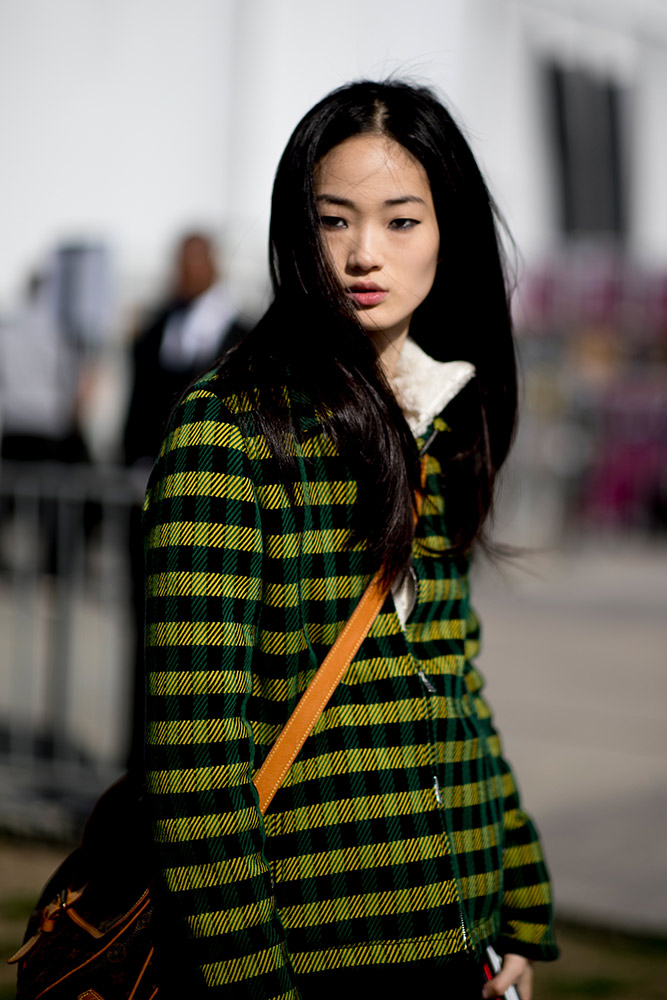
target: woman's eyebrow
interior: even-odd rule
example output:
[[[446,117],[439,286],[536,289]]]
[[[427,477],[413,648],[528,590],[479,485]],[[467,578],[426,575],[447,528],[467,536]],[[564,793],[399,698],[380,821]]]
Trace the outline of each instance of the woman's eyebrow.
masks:
[[[351,200],[337,195],[322,193],[316,197],[317,202],[326,202],[336,205],[353,209],[356,208],[356,204]],[[425,204],[424,199],[415,195],[405,195],[399,197],[385,200],[383,204],[387,207],[391,207],[408,203],[416,203]]]
[[[406,195],[392,199],[389,199],[384,202],[384,205],[389,207],[409,203],[415,203],[426,204],[423,198],[413,195]]]
[[[319,202],[325,201],[332,204],[350,208],[355,208],[355,203],[352,201],[343,197],[324,193],[317,196],[316,201]]]

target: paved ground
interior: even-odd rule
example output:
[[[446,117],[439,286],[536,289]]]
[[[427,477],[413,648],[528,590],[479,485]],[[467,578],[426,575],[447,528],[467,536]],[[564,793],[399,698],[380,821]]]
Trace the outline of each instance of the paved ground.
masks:
[[[479,575],[475,597],[485,632],[485,647],[480,663],[508,757],[516,769],[526,806],[539,823],[552,869],[559,915],[612,926],[657,933],[667,932],[667,548],[648,546],[586,550],[585,546],[564,554],[534,557],[502,571],[486,568]]]

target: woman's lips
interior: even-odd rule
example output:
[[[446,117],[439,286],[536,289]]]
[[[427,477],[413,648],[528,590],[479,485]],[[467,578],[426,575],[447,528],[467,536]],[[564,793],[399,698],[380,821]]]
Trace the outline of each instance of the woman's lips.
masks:
[[[348,288],[348,293],[355,303],[359,306],[365,307],[374,306],[383,301],[388,296],[388,291],[381,289],[376,286],[370,286],[356,285]]]

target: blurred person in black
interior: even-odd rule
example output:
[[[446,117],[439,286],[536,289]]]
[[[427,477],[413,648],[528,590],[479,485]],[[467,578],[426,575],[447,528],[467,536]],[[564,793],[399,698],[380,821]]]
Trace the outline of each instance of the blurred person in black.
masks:
[[[126,465],[144,464],[150,469],[158,453],[167,419],[177,399],[188,384],[209,367],[216,358],[239,340],[245,329],[219,278],[212,241],[203,233],[190,233],[179,242],[175,257],[172,289],[166,302],[158,307],[134,339],[132,353],[133,384],[124,434],[124,452]]]
[[[218,271],[214,244],[210,237],[201,232],[191,232],[181,238],[176,247],[170,291],[165,302],[157,307],[136,334],[132,348],[132,385],[123,438],[124,463],[147,479],[162,442],[165,427],[173,407],[186,387],[221,355],[240,340],[246,329],[230,299]],[[133,715],[128,764],[130,770],[143,759],[144,696],[143,639],[144,605],[144,575],[141,509],[138,504],[132,509],[130,525],[130,553],[132,580],[132,600],[135,629]]]

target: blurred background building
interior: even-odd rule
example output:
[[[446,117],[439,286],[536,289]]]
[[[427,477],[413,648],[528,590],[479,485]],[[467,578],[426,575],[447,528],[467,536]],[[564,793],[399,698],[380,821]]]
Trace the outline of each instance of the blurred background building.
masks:
[[[2,826],[31,834],[70,835],[93,796],[122,767],[129,741],[134,636],[128,549],[131,511],[141,499],[147,469],[123,465],[123,432],[132,390],[134,338],[147,327],[147,310],[169,297],[168,266],[184,233],[206,234],[219,249],[214,269],[225,294],[214,307],[223,325],[251,323],[268,303],[266,248],[271,182],[283,146],[299,117],[327,91],[349,79],[395,74],[435,85],[464,126],[517,247],[507,246],[516,271],[515,309],[523,380],[523,419],[512,464],[505,477],[498,533],[537,553],[500,569],[480,567],[477,598],[488,636],[482,663],[509,755],[546,838],[563,914],[634,928],[666,931],[666,730],[663,721],[667,648],[667,0],[5,0],[0,7],[0,813]],[[49,439],[44,453],[15,438]]]

